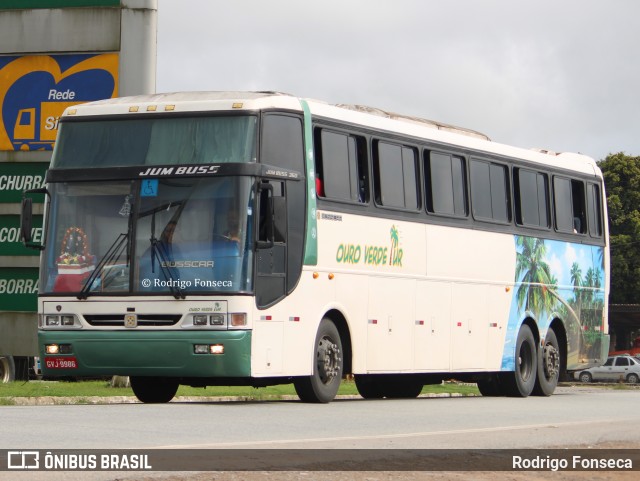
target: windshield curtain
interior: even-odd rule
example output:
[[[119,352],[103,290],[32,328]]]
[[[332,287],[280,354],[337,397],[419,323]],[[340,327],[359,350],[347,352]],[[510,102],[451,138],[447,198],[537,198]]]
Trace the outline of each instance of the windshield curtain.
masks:
[[[213,178],[159,179],[137,181],[62,183],[50,184],[51,200],[46,247],[44,253],[40,285],[42,294],[65,294],[84,295],[153,293],[178,296],[219,292],[248,292],[252,289],[251,276],[252,177],[217,177]]]
[[[233,116],[187,117],[173,118],[169,117],[132,119],[66,121],[61,123],[52,159],[52,168],[118,167],[129,166],[182,164],[238,163],[256,162],[255,150],[257,117],[241,115]]]

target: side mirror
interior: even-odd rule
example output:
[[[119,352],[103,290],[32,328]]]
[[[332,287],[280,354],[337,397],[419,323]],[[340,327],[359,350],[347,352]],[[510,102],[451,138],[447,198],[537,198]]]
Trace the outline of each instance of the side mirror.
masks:
[[[32,238],[31,232],[32,228],[32,199],[25,196],[22,200],[21,210],[20,225],[20,236],[23,243],[26,247],[30,247],[28,244],[31,242]]]
[[[33,212],[33,199],[27,196],[27,194],[45,194],[50,195],[46,188],[41,188],[39,189],[33,189],[24,191],[21,207],[20,226],[20,237],[25,247],[40,250],[44,250],[44,245],[32,242]]]

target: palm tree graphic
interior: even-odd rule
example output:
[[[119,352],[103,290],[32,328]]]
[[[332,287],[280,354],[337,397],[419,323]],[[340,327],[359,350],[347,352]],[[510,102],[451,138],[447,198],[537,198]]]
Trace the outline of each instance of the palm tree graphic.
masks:
[[[395,225],[392,225],[390,232],[391,240],[391,253],[389,263],[392,266],[395,255],[395,252],[398,246],[399,242],[399,236],[398,231]]]
[[[580,318],[573,308],[557,291],[557,281],[551,273],[550,268],[546,260],[547,249],[543,239],[518,236],[517,241],[517,246],[516,273],[516,281],[520,280],[520,284],[517,290],[518,309],[533,312],[541,320],[543,312],[552,313],[557,307],[557,301],[565,308],[568,314],[568,321],[574,332],[580,336],[580,341],[574,336],[570,336],[569,357],[577,361],[580,346],[584,344],[584,335]],[[580,279],[581,270],[575,263],[572,267],[572,279],[574,283],[574,293],[578,288],[575,283],[574,274]],[[583,282],[579,279],[578,285]]]

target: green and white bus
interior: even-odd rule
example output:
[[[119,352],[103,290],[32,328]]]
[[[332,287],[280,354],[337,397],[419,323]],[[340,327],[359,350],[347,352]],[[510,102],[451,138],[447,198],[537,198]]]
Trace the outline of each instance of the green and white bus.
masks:
[[[330,402],[344,377],[352,375],[363,398],[417,397],[423,386],[452,378],[477,383],[483,395],[552,395],[561,375],[604,362],[608,348],[607,306],[609,257],[603,177],[594,160],[581,155],[525,150],[499,144],[476,132],[359,106],[333,105],[272,92],[217,92],[161,94],[108,100],[75,106],[64,112],[47,180],[45,226],[39,285],[39,349],[44,376],[130,376],[135,395],[143,402],[168,402],[179,386],[248,385],[258,387],[292,382],[303,402]],[[23,237],[30,245],[30,197],[23,200]]]

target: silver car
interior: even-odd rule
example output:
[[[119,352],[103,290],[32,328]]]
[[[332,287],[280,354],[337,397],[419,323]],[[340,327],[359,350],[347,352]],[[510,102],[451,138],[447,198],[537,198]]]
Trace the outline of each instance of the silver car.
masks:
[[[627,355],[613,356],[608,358],[604,365],[598,367],[594,367],[581,371],[574,372],[574,378],[582,382],[603,381],[615,382],[622,381],[629,383],[638,383],[640,379],[640,361],[636,358]]]

